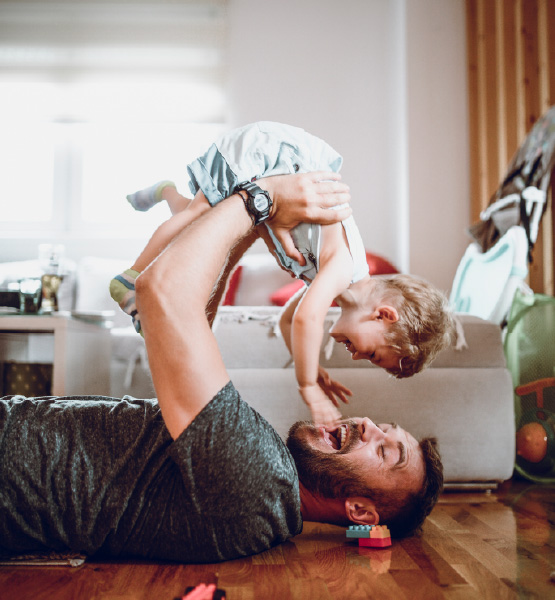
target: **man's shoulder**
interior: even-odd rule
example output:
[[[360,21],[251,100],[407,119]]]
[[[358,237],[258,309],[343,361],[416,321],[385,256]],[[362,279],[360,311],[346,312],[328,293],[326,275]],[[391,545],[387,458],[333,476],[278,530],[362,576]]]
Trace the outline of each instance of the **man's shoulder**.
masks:
[[[234,444],[239,437],[247,438],[254,435],[264,435],[275,440],[279,446],[284,446],[283,442],[273,427],[253,408],[243,399],[233,383],[229,381],[212,399],[194,419],[177,441],[183,438],[190,444],[198,435],[205,436],[207,431],[211,431],[219,435],[219,440],[226,439],[230,436]]]
[[[298,488],[298,477],[293,457],[276,431],[263,417],[243,400],[230,381],[213,399],[173,444],[170,452],[180,471],[187,488],[202,505],[202,509],[208,514],[216,510],[214,503],[216,498],[217,512],[222,515],[234,514],[237,519],[268,513],[270,506],[274,507],[270,512],[299,515],[300,503]]]

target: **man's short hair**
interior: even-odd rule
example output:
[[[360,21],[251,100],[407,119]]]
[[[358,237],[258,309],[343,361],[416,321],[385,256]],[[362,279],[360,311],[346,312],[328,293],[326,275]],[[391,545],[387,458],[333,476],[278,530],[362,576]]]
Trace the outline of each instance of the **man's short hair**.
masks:
[[[425,519],[431,512],[438,500],[443,487],[443,467],[435,438],[428,437],[418,441],[423,454],[425,469],[424,481],[419,491],[415,493],[404,493],[397,499],[385,493],[385,502],[378,509],[380,520],[386,523],[394,537],[405,537],[421,530],[422,525]]]
[[[394,537],[404,537],[418,531],[426,518],[436,504],[443,487],[443,467],[435,438],[423,438],[419,442],[424,465],[424,475],[420,487],[415,492],[406,489],[391,490],[377,489],[365,481],[365,475],[358,466],[342,462],[338,471],[337,455],[324,453],[310,448],[297,433],[300,428],[310,422],[296,422],[291,428],[287,440],[287,446],[294,458],[301,483],[314,493],[326,498],[335,498],[364,497],[374,502],[381,523],[388,525]]]

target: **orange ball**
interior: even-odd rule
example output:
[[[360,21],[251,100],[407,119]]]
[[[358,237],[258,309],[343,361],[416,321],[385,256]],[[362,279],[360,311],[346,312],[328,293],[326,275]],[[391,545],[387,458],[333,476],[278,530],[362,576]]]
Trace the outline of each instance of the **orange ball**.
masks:
[[[532,422],[525,425],[518,430],[516,436],[517,455],[530,462],[534,463],[538,463],[546,456],[547,450],[547,434],[543,426],[540,423]]]

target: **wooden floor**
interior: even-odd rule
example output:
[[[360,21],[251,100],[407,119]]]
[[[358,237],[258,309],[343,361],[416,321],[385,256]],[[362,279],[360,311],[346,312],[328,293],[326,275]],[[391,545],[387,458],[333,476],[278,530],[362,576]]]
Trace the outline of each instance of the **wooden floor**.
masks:
[[[87,600],[98,599],[121,600],[171,600],[183,593],[185,587],[202,582],[213,583],[226,590],[228,600],[296,599],[300,600],[355,599],[475,599],[534,598],[545,600],[555,597],[555,582],[550,582],[550,575],[555,569],[555,487],[534,485],[519,481],[508,481],[494,493],[446,493],[427,521],[422,536],[393,542],[392,547],[384,549],[359,549],[355,542],[347,542],[344,529],[332,526],[306,523],[302,534],[273,550],[250,558],[213,565],[183,565],[136,562],[99,562],[90,560],[80,567],[0,567],[0,599],[5,600]]]

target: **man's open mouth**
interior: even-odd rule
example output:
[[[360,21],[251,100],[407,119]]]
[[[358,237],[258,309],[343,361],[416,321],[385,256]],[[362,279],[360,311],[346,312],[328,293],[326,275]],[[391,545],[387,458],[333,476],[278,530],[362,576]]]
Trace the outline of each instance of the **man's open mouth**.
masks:
[[[347,437],[348,427],[347,425],[342,425],[337,428],[330,431],[324,430],[324,439],[333,449],[337,450],[341,450],[345,443]]]

